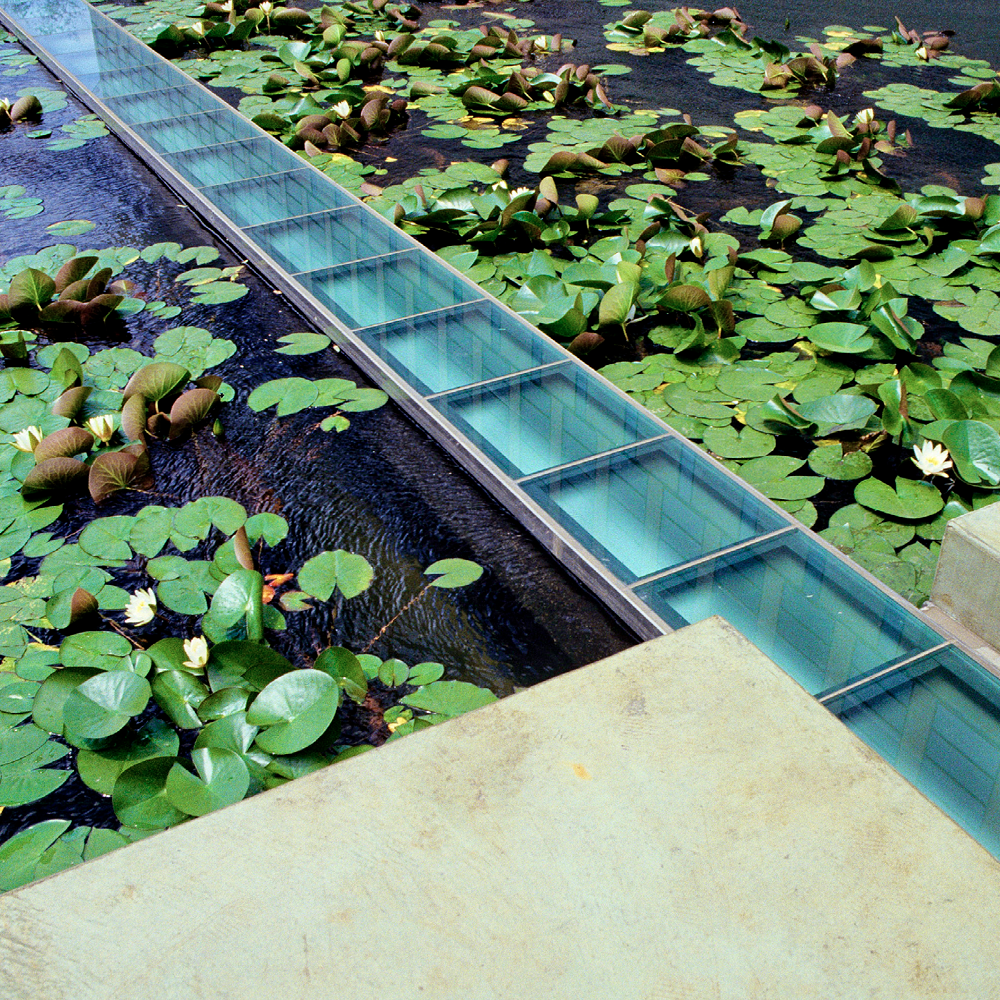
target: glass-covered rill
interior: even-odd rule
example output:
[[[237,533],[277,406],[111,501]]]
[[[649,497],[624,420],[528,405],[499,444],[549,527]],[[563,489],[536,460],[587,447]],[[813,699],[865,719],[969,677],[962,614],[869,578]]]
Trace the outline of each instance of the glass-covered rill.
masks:
[[[947,647],[826,704],[855,733],[996,856],[1000,857],[1000,681],[954,647]]]
[[[796,531],[637,587],[635,592],[674,628],[720,614],[813,695],[888,663],[930,649],[941,641],[937,632],[805,534]]]
[[[478,299],[483,295],[478,288],[464,281],[432,256],[418,248],[387,256],[298,275],[301,284],[352,330],[400,319]]]
[[[125,123],[130,126],[222,110],[220,102],[202,87],[187,85],[125,96],[105,98],[105,104]]]
[[[245,119],[233,116],[230,112],[222,109],[195,114],[177,116],[132,126],[136,133],[156,151],[162,154],[173,153],[222,142],[237,142],[261,138],[259,130]]]
[[[198,188],[251,178],[264,174],[296,169],[300,162],[295,154],[264,136],[249,141],[221,143],[164,155],[164,159],[187,180]]]
[[[414,245],[397,230],[381,225],[373,225],[370,212],[361,206],[299,217],[248,228],[245,233],[289,274],[296,274],[412,249]]]
[[[623,580],[630,583],[754,537],[788,527],[787,521],[754,495],[734,483],[715,466],[674,437],[659,441],[524,482],[523,489]]]
[[[540,336],[525,323],[487,299],[470,304],[437,311],[391,324],[382,324],[357,331],[357,335],[420,392],[430,395],[521,372],[564,360],[564,356],[548,338]]]
[[[76,73],[77,79],[97,97],[105,101],[118,97],[137,94],[146,94],[175,88],[188,81],[168,64],[158,63],[148,66],[126,69],[109,68],[93,73]]]
[[[348,193],[327,180],[311,168],[302,166],[297,169],[281,173],[263,175],[244,180],[207,187],[201,193],[239,227],[243,228],[356,204]]]
[[[663,429],[648,415],[569,360],[564,365],[432,398],[435,407],[508,475],[518,478],[661,435]]]

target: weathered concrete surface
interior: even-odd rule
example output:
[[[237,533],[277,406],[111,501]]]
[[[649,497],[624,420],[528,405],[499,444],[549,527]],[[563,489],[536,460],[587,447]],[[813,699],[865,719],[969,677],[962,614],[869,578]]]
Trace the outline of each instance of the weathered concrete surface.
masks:
[[[1000,647],[1000,511],[995,507],[985,507],[948,521],[942,543],[942,547],[931,594],[933,604],[994,647]]]
[[[0,898],[0,995],[7,1000],[278,998],[290,1000],[573,998],[680,1000],[995,998],[1000,992],[995,951],[1000,937],[1000,865],[719,618],[713,619],[556,679],[461,718]]]

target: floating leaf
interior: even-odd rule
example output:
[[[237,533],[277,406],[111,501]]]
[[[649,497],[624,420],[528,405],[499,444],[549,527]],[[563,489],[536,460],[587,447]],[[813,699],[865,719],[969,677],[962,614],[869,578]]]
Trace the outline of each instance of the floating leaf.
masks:
[[[34,467],[24,479],[22,486],[22,495],[27,499],[53,493],[63,495],[73,491],[92,470],[85,463],[76,459],[67,457],[47,458]]]
[[[327,674],[318,670],[296,670],[278,678],[265,687],[250,706],[246,717],[249,724],[264,727],[256,736],[256,744],[267,752],[287,754],[296,752],[315,742],[327,729],[335,716],[339,699],[339,689],[335,681]]]
[[[866,507],[892,517],[915,520],[930,517],[939,512],[944,506],[944,501],[939,491],[930,484],[897,477],[895,488],[875,478],[865,479],[855,487],[854,496],[856,501]]]
[[[109,736],[123,728],[131,718],[139,714],[145,709],[152,692],[146,679],[128,671],[118,670],[99,674],[84,681],[70,693],[63,707],[64,723],[69,734],[77,738],[95,739]]]
[[[67,427],[56,431],[44,438],[35,448],[34,455],[36,462],[40,463],[51,458],[64,457],[72,457],[80,453],[89,451],[95,440],[92,434],[80,427]]]
[[[166,792],[166,782],[171,769],[178,762],[176,757],[158,756],[132,765],[123,770],[115,783],[112,795],[112,802],[116,816],[124,825],[144,830],[156,830],[176,824],[186,818],[186,814],[177,809],[169,802]]]
[[[161,720],[153,718],[146,722],[124,746],[98,750],[82,749],[78,750],[76,763],[81,779],[90,788],[103,795],[111,795],[118,777],[127,768],[141,761],[161,756],[174,757],[179,751],[179,737],[173,729]]]
[[[496,701],[496,696],[491,692],[467,682],[453,681],[435,681],[402,698],[402,704],[449,718],[454,717]]]
[[[298,582],[303,591],[322,601],[329,600],[333,592],[337,588],[346,599],[354,598],[370,586],[373,576],[373,569],[364,557],[341,550],[330,552],[323,552],[307,561],[298,574]]]
[[[129,379],[123,394],[126,401],[135,394],[140,394],[152,401],[157,401],[168,396],[190,380],[190,372],[185,368],[172,362],[154,362],[141,368]]]
[[[170,425],[169,439],[174,440],[190,428],[195,426],[205,419],[219,397],[217,393],[206,388],[195,388],[182,393],[174,402],[169,413]]]
[[[100,454],[89,468],[88,489],[95,503],[100,503],[117,492],[139,484],[143,480],[142,465],[137,455],[123,451]]]
[[[169,771],[166,782],[166,793],[168,801],[176,808],[190,815],[199,816],[242,800],[249,788],[250,776],[242,757],[232,750],[211,746],[192,750],[191,759],[198,773],[197,778],[179,763],[175,763]]]
[[[431,582],[430,586],[441,588],[454,588],[467,586],[480,578],[483,573],[483,568],[474,562],[467,560],[455,558],[438,560],[424,570],[424,575],[439,577]]]

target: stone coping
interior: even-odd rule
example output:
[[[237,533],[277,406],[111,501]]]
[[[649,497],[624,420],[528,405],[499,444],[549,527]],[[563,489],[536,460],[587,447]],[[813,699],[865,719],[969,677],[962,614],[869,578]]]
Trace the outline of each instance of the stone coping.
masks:
[[[1000,868],[993,858],[724,621],[713,618],[550,681],[464,716],[0,897],[0,994],[8,1000],[175,1000],[282,996],[298,1000],[428,998],[646,998],[668,1000],[985,998],[996,995],[995,948],[1000,935]]]

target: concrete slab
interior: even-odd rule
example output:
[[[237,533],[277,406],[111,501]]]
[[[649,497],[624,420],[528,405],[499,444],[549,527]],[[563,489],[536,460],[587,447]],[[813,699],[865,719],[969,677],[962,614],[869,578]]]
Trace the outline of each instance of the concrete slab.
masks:
[[[1000,508],[988,506],[953,519],[947,523],[931,595],[933,604],[991,646],[1000,649],[1000,532]]]
[[[281,996],[296,1000],[430,998],[645,998],[667,1000],[990,998],[998,996],[995,950],[1000,934],[1000,865],[727,624],[712,618],[429,730],[0,898],[0,994],[7,1000],[163,1000]]]

